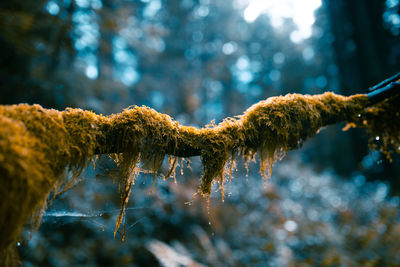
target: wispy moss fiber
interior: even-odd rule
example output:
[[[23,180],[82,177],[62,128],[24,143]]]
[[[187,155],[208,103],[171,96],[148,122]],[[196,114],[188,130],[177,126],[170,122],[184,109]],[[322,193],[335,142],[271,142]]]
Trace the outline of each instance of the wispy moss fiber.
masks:
[[[371,149],[379,151],[383,153],[389,161],[392,161],[392,153],[400,153],[400,95],[385,100],[376,105],[365,108],[358,116],[354,123],[348,125],[351,127],[356,127],[365,128],[369,137],[369,145]]]
[[[170,174],[174,173],[178,157],[202,156],[203,172],[199,192],[205,196],[210,197],[212,182],[219,182],[222,194],[227,173],[231,173],[228,166],[233,166],[235,157],[242,157],[247,163],[258,153],[260,160],[260,171],[265,180],[270,175],[274,161],[290,150],[299,148],[306,139],[315,135],[322,126],[344,121],[366,128],[374,136],[379,135],[385,152],[389,154],[390,149],[395,148],[399,153],[399,98],[393,98],[373,107],[367,107],[369,103],[366,95],[357,95],[346,97],[330,93],[315,96],[294,94],[269,98],[250,107],[243,115],[226,119],[218,125],[209,125],[200,129],[180,125],[166,114],[161,114],[150,108],[133,106],[118,114],[108,116],[98,115],[92,112],[79,109],[68,109],[61,111],[45,109],[38,105],[28,105],[24,104],[0,107],[0,254],[6,255],[9,247],[18,236],[23,225],[31,218],[39,219],[49,194],[69,185],[64,179],[66,172],[72,172],[75,179],[96,154],[110,154],[120,166],[119,181],[121,185],[121,211],[116,224],[116,231],[120,226],[134,181],[135,174],[142,171],[151,171],[156,177],[166,155],[170,156]]]

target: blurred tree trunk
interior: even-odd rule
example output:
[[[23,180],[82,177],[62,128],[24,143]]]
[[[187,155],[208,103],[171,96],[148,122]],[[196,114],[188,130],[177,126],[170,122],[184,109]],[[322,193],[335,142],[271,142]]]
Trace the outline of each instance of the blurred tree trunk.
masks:
[[[50,61],[47,68],[48,76],[58,69],[60,63],[67,64],[71,67],[73,62],[74,57],[72,51],[67,52],[71,55],[67,58],[67,62],[61,61],[60,56],[64,49],[67,45],[67,42],[71,42],[69,35],[73,26],[72,17],[75,10],[75,2],[71,1],[69,5],[66,9],[66,13],[68,14],[68,18],[66,19],[65,23],[59,22],[61,27],[56,27],[52,30],[51,35],[49,42],[50,48],[51,50],[49,54],[51,56],[49,57]],[[57,17],[54,19],[59,20],[59,18]]]
[[[396,62],[396,58],[392,55],[394,46],[399,43],[399,40],[383,27],[384,1],[369,0],[356,0],[352,1],[340,0],[328,0],[326,1],[330,18],[331,30],[334,36],[333,48],[335,52],[335,59],[339,70],[341,94],[348,95],[366,90],[375,84],[398,71],[399,62]],[[387,178],[394,186],[394,191],[400,192],[400,180],[395,178],[400,175],[399,160],[398,155],[394,155],[394,163],[391,164],[384,159],[382,168],[374,168],[369,178]],[[350,133],[349,142],[354,160],[353,164],[361,166],[362,157],[368,153],[366,144],[367,140],[366,136],[361,134],[359,130],[355,130]]]
[[[111,15],[114,13],[114,5],[113,0],[102,0],[102,8],[98,11],[99,19],[99,29],[100,33],[98,55],[98,80],[106,79],[110,79],[112,75],[113,64],[112,53],[112,43],[113,33],[118,31],[114,28],[116,28],[116,21],[113,20],[117,19]]]

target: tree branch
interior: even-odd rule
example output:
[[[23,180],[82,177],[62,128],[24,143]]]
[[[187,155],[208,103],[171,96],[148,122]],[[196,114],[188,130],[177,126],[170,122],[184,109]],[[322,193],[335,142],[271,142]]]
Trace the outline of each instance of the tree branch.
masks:
[[[211,186],[214,181],[220,183],[222,196],[227,166],[238,155],[246,161],[253,159],[256,152],[260,158],[260,171],[264,179],[270,175],[273,161],[289,150],[299,148],[306,139],[315,135],[321,127],[347,120],[351,125],[366,128],[373,137],[379,135],[383,145],[383,151],[389,153],[389,148],[400,148],[400,134],[398,97],[393,97],[371,107],[376,101],[398,93],[398,83],[385,85],[385,89],[373,93],[346,97],[330,93],[315,96],[294,94],[270,98],[253,105],[240,116],[226,119],[218,125],[209,125],[201,129],[180,125],[168,115],[159,113],[149,107],[135,107],[127,109],[120,113],[109,116],[98,115],[93,112],[69,108],[64,111],[45,109],[38,105],[26,105],[0,106],[0,172],[2,176],[0,183],[0,194],[2,198],[0,209],[0,252],[6,250],[19,234],[24,223],[32,216],[34,211],[45,206],[47,196],[51,190],[58,190],[63,181],[63,174],[66,168],[73,171],[73,177],[77,177],[96,154],[115,154],[115,158],[120,168],[120,183],[124,184],[122,190],[121,212],[117,221],[116,230],[118,230],[134,179],[135,174],[142,169],[153,171],[156,177],[166,155],[174,157],[185,157],[200,156],[204,168],[199,192],[208,197],[211,193]],[[170,174],[177,164],[172,163]]]

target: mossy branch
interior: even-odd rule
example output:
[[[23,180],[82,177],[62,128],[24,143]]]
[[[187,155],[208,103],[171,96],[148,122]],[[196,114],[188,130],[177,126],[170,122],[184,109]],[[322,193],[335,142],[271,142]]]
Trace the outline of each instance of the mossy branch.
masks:
[[[160,167],[165,155],[181,157],[201,156],[204,168],[204,174],[202,180],[201,193],[206,195],[210,193],[211,187],[211,182],[214,178],[223,176],[224,167],[233,154],[238,154],[247,159],[252,158],[256,152],[260,152],[262,175],[267,170],[276,155],[300,147],[302,142],[315,134],[321,127],[338,122],[354,120],[355,116],[361,112],[368,102],[366,95],[357,95],[349,97],[343,97],[329,92],[322,95],[308,96],[293,94],[282,97],[273,97],[255,104],[242,115],[234,118],[229,118],[217,125],[209,125],[200,129],[180,125],[169,116],[146,107],[135,107],[128,109],[121,113],[103,118],[96,123],[99,129],[96,139],[98,144],[94,153],[127,153],[140,154],[140,159],[147,169],[155,171]]]
[[[226,119],[218,125],[209,125],[200,129],[180,125],[168,115],[159,113],[149,107],[137,107],[129,108],[120,113],[109,116],[98,115],[93,112],[69,108],[64,111],[45,109],[38,105],[26,105],[0,106],[0,194],[2,198],[0,202],[0,251],[4,251],[20,233],[22,227],[37,209],[44,206],[51,190],[57,191],[64,182],[65,170],[71,170],[76,178],[97,154],[112,154],[120,168],[120,181],[123,185],[121,195],[121,212],[117,221],[116,230],[119,228],[134,181],[135,174],[143,170],[152,171],[156,177],[166,155],[172,156],[169,174],[173,174],[178,157],[202,156],[203,172],[199,193],[207,197],[211,192],[211,186],[214,181],[219,182],[222,194],[229,163],[233,166],[235,157],[241,157],[247,162],[259,154],[261,175],[266,179],[271,173],[272,163],[290,150],[299,148],[306,139],[315,135],[321,127],[347,120],[349,125],[366,128],[370,135],[381,137],[381,148],[389,157],[391,149],[400,152],[399,97],[394,97],[371,107],[367,95],[357,95],[346,97],[330,93],[315,96],[294,94],[270,98],[254,105],[245,111],[243,115]]]
[[[128,109],[121,113],[102,119],[99,125],[99,132],[96,137],[97,141],[96,154],[122,153],[131,151],[132,147],[138,146],[137,140],[144,138],[154,146],[160,145],[161,153],[179,157],[185,157],[200,156],[210,149],[210,144],[219,142],[231,150],[258,150],[266,139],[272,139],[280,138],[279,143],[274,142],[277,146],[281,145],[286,148],[292,149],[297,148],[300,142],[313,135],[319,128],[327,125],[349,120],[353,116],[367,106],[368,102],[366,95],[357,95],[349,97],[345,97],[331,93],[312,96],[306,95],[292,94],[282,97],[272,97],[265,101],[261,101],[250,108],[242,115],[232,118],[228,118],[218,125],[209,125],[200,129],[194,127],[182,126],[167,115],[159,113],[148,107],[135,107]],[[294,131],[288,132],[289,128]]]

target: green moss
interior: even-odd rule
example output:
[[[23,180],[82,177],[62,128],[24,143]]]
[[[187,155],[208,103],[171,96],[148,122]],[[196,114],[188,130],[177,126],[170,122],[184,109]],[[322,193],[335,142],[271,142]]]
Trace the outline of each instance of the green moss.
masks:
[[[399,151],[399,98],[393,98],[373,107],[368,107],[367,95],[358,95],[346,97],[329,93],[314,96],[294,94],[269,98],[250,107],[243,115],[226,119],[218,125],[212,124],[200,129],[180,125],[166,114],[161,114],[150,108],[134,106],[112,116],[104,116],[79,109],[68,109],[61,111],[23,104],[10,106],[0,106],[0,194],[2,198],[0,205],[0,250],[4,254],[20,233],[23,225],[31,218],[39,220],[49,194],[69,187],[96,154],[108,154],[113,157],[120,167],[120,174],[117,178],[120,184],[121,198],[121,212],[116,223],[116,232],[120,226],[134,181],[135,175],[139,172],[153,172],[155,178],[166,155],[170,155],[170,170],[167,176],[175,173],[178,157],[201,156],[203,171],[199,193],[206,197],[210,196],[213,182],[219,182],[222,196],[227,174],[232,175],[232,168],[235,164],[235,157],[242,157],[247,164],[257,153],[260,158],[260,172],[264,179],[270,176],[273,163],[288,151],[300,147],[306,139],[315,135],[323,126],[343,121],[365,128],[374,137],[379,135],[383,152],[389,155],[391,150]],[[64,178],[66,171],[72,171],[74,179],[67,183]]]

